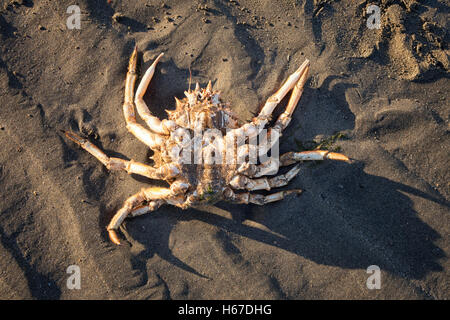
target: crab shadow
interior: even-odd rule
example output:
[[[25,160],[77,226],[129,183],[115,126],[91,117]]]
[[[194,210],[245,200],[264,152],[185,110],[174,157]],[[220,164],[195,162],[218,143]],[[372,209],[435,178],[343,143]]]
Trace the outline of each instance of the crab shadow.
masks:
[[[300,197],[288,199],[286,204],[275,203],[265,208],[251,208],[247,217],[237,215],[240,219],[249,218],[263,224],[269,229],[282,236],[277,236],[245,226],[234,226],[229,231],[278,247],[306,258],[316,263],[350,269],[365,269],[371,265],[377,265],[383,270],[401,277],[421,279],[429,272],[442,270],[438,260],[445,256],[443,251],[433,243],[441,236],[419,218],[410,196],[419,197],[448,209],[449,203],[436,195],[431,195],[418,189],[376,175],[366,174],[363,163],[345,164],[328,163],[311,169],[305,178],[305,191]]]
[[[350,269],[365,269],[371,265],[377,265],[383,270],[404,278],[421,279],[429,272],[442,270],[438,260],[445,256],[443,251],[433,243],[440,238],[439,234],[420,219],[409,196],[419,197],[447,208],[450,204],[437,196],[431,195],[421,190],[381,177],[365,173],[363,164],[359,163],[353,165],[329,163],[311,169],[310,179],[320,171],[328,172],[333,171],[333,177],[326,177],[330,183],[323,188],[317,185],[304,191],[300,197],[292,196],[281,201],[261,207],[254,205],[233,205],[222,202],[216,206],[230,213],[231,219],[218,214],[191,209],[183,211],[173,207],[162,207],[156,212],[143,217],[128,220],[126,224],[126,235],[146,248],[133,258],[133,263],[136,268],[146,272],[146,261],[156,254],[176,267],[203,278],[208,278],[175,256],[169,246],[171,233],[176,224],[182,221],[198,220],[216,227],[218,232],[232,233],[250,239],[290,252],[320,264]],[[244,220],[252,220],[267,227],[271,232],[246,224]],[[224,237],[221,241],[232,241]]]

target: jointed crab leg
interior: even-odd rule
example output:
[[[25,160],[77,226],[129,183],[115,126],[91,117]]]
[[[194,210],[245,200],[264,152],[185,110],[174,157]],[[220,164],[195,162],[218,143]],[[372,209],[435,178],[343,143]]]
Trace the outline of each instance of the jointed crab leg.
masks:
[[[267,138],[269,142],[259,147],[259,155],[264,155],[271,149],[278,140],[281,135],[281,132],[289,125],[293,113],[303,92],[303,88],[308,77],[309,71],[309,62],[307,59],[298,70],[292,75],[288,79],[285,83],[267,102],[261,111],[259,116],[254,121],[258,122],[260,117],[264,118],[270,116],[278,102],[284,97],[287,91],[291,89],[293,82],[298,79],[294,86],[292,93],[285,111],[278,118],[273,127],[268,129]],[[247,130],[246,134],[250,136],[251,134],[250,130]],[[245,129],[245,125],[241,128]],[[261,124],[265,123],[263,120]]]
[[[256,178],[261,177],[265,175],[272,175],[277,173],[280,166],[287,166],[295,163],[300,161],[319,160],[317,161],[329,159],[331,160],[346,161],[351,161],[348,157],[344,155],[339,153],[331,152],[324,150],[311,150],[313,151],[293,152],[289,152],[281,155],[279,160],[270,158],[264,162],[258,165],[254,164],[246,163],[241,164],[239,168],[238,167],[238,172],[246,176],[251,178],[256,177]]]
[[[257,117],[252,120],[252,122],[244,124],[238,129],[231,130],[228,134],[249,136],[250,137],[260,133],[261,131],[268,122],[274,109],[292,88],[297,87],[294,91],[292,95],[286,111],[286,115],[279,117],[280,126],[289,123],[284,119],[290,117],[301,95],[302,89],[308,75],[310,61],[306,59],[302,65],[292,74],[288,78],[283,84],[280,89],[271,96],[268,99]]]
[[[148,165],[131,160],[124,160],[119,158],[109,157],[101,150],[96,146],[86,139],[80,137],[74,133],[66,131],[65,133],[66,137],[73,141],[95,157],[101,162],[110,170],[122,170],[126,171],[130,174],[136,174],[147,177],[151,179],[168,179],[176,177],[179,173],[179,169],[173,164],[167,164],[157,168],[152,167]]]
[[[236,189],[245,189],[250,191],[257,190],[263,190],[261,189],[269,190],[272,188],[281,187],[286,185],[297,175],[300,170],[300,166],[297,165],[286,173],[270,178],[264,177],[256,179],[252,179],[247,177],[243,175],[238,175],[233,178],[230,182],[230,186]]]
[[[255,124],[261,125],[259,128],[261,129],[263,124],[267,122],[265,119],[271,115],[275,107],[292,87],[293,85],[293,91],[285,111],[279,117],[272,128],[269,128],[266,138],[268,142],[258,146],[258,155],[261,156],[265,155],[278,141],[282,131],[287,127],[291,120],[291,117],[303,92],[303,88],[308,77],[309,71],[309,60],[306,60],[296,72],[290,76],[280,89],[273,95],[269,98],[259,115],[252,123],[245,124],[240,128],[232,131],[232,134],[239,134],[239,133],[250,136],[261,132],[255,128]],[[238,148],[238,156],[240,150]],[[257,168],[253,164],[253,168]],[[264,175],[263,173],[258,176]]]
[[[142,142],[148,146],[153,149],[159,147],[163,142],[162,137],[150,131],[141,125],[136,122],[136,120],[133,102],[134,91],[134,87],[136,80],[137,76],[136,72],[137,60],[137,48],[133,52],[129,62],[128,70],[126,78],[125,91],[125,97],[123,107],[124,116],[127,124],[127,129],[137,138]]]
[[[293,194],[302,194],[302,189],[297,189],[282,191],[270,194],[269,195],[253,194],[249,192],[241,193],[235,193],[229,188],[226,193],[227,199],[228,201],[239,204],[246,204],[251,203],[259,205],[264,205],[271,202],[275,202],[281,200],[288,195]]]
[[[288,78],[278,91],[271,96],[267,101],[260,112],[257,118],[261,118],[270,117],[273,111],[276,106],[292,88],[296,85],[304,73],[306,78],[308,73],[310,61],[307,58],[302,65],[291,75]],[[294,104],[292,108],[296,108],[295,107],[294,101],[296,98],[292,100],[292,104]],[[304,84],[304,81],[301,81],[302,85]]]
[[[135,99],[135,103],[137,111],[140,116],[146,123],[151,130],[156,133],[166,135],[170,133],[170,130],[174,128],[175,124],[173,121],[167,120],[162,121],[156,117],[152,115],[143,98],[143,97],[154,74],[157,64],[164,54],[165,53],[161,53],[155,60],[151,66],[147,70],[143,76],[139,85],[137,89]],[[136,59],[136,56],[134,52],[138,52],[136,47],[130,59]],[[131,64],[135,65],[135,63],[130,61]]]
[[[129,214],[129,216],[135,217],[138,216],[145,214],[149,212],[157,210],[164,202],[163,200],[153,200],[155,201],[150,201],[149,203],[145,205],[141,205],[134,208],[133,208]]]
[[[109,235],[111,241],[116,245],[120,245],[120,241],[117,235],[116,231],[120,226],[123,221],[134,208],[142,204],[146,199],[145,195],[142,190],[127,199],[122,207],[114,216],[110,222],[107,228]]]
[[[174,204],[176,205],[180,203],[184,200],[184,196],[180,195],[178,196],[174,196],[170,188],[151,187],[149,188],[145,188],[128,198],[112,219],[107,228],[111,241],[117,245],[120,245],[120,241],[117,235],[116,231],[120,226],[126,217],[131,214],[134,216],[146,213],[146,212],[156,210],[162,203]],[[150,202],[146,205],[142,204],[147,201]]]
[[[291,120],[292,115],[294,111],[303,92],[303,88],[307,80],[309,72],[309,65],[307,65],[298,81],[295,85],[293,89],[292,93],[285,111],[279,117],[272,128],[280,131],[279,132],[283,131],[287,127]]]
[[[264,162],[257,165],[248,163],[248,162],[241,164],[237,171],[242,174],[246,175],[248,177],[252,178],[257,177],[255,178],[261,177],[267,175],[274,175],[278,172],[280,164],[278,159],[270,158]]]

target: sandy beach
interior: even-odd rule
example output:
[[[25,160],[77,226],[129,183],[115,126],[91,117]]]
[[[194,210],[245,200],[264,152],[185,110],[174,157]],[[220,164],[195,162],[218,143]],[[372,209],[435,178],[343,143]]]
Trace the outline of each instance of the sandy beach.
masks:
[[[430,299],[450,299],[450,236],[449,35],[449,2],[444,0],[417,1],[411,0],[353,1],[349,0],[297,0],[287,1],[241,0],[170,1],[1,0],[0,17],[0,299]],[[222,203],[200,210],[164,206],[152,213],[124,221],[121,233],[125,245],[117,246],[110,242],[105,226],[126,199],[144,187],[165,183],[117,171],[109,171],[97,160],[64,136],[61,130],[70,130],[90,140],[108,155],[150,164],[151,151],[128,132],[122,110],[128,60],[136,44],[139,50],[139,71],[143,73],[160,53],[164,53],[144,98],[152,113],[165,119],[165,109],[175,108],[175,97],[182,99],[191,79],[203,87],[211,80],[243,124],[253,118],[267,99],[307,58],[311,62],[308,82],[293,117],[280,142],[280,152],[299,151],[319,146],[342,153],[353,159],[352,163],[333,161],[303,163],[300,173],[283,190],[298,188],[304,192],[264,206]],[[369,289],[367,283],[369,266],[380,268],[380,289]],[[70,287],[72,270],[77,270],[80,288]],[[281,113],[287,102],[285,98],[275,112]]]

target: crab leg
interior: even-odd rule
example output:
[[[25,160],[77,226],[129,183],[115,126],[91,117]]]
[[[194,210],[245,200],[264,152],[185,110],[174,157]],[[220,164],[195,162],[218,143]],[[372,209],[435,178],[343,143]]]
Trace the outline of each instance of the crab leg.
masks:
[[[300,170],[300,165],[297,165],[286,173],[271,178],[261,177],[263,178],[253,179],[249,178],[243,175],[238,175],[233,178],[230,182],[230,186],[235,189],[245,189],[250,191],[257,190],[271,190],[272,188],[281,187],[286,185],[297,175]]]
[[[259,127],[259,130],[253,129],[254,130],[244,128],[247,126],[255,128],[254,122],[258,123],[260,117],[269,117],[277,103],[274,102],[282,99],[286,93],[286,90],[289,90],[292,83],[298,76],[300,73],[300,77],[294,86],[292,93],[285,111],[279,117],[272,128],[269,128],[266,138],[271,142],[263,144],[259,149],[258,152],[260,156],[266,154],[278,141],[282,131],[287,127],[291,120],[291,117],[303,92],[303,88],[309,73],[309,62],[307,59],[298,70],[292,75],[288,79],[281,89],[270,98],[257,118],[252,122],[243,126],[239,130],[243,130],[244,135],[252,136],[255,132],[260,133],[263,126]],[[263,121],[258,124],[264,126],[267,121]]]
[[[279,116],[273,127],[273,128],[281,132],[287,127],[291,120],[292,115],[294,111],[303,92],[303,89],[308,77],[309,71],[309,65],[307,65],[298,81],[295,85],[293,89],[292,93],[285,111]]]
[[[324,150],[311,150],[313,151],[293,152],[289,152],[281,155],[280,160],[280,166],[286,166],[292,164],[299,161],[316,160],[324,160],[326,159],[344,161],[351,161],[348,157],[342,154],[328,151]]]
[[[143,76],[139,85],[137,89],[135,99],[135,103],[137,111],[140,116],[146,123],[151,130],[157,134],[168,135],[175,125],[174,121],[166,120],[161,120],[156,117],[152,115],[143,98],[143,97],[154,74],[157,64],[164,54],[165,53],[161,53],[155,60],[151,66],[147,70]],[[137,59],[137,47],[130,58],[130,64],[136,65],[135,61],[131,62],[132,59]]]
[[[234,203],[243,204],[254,203],[252,204],[263,205],[272,202],[280,201],[288,195],[293,194],[301,194],[303,190],[297,189],[282,191],[270,194],[269,195],[253,194],[249,192],[241,193],[234,193],[230,188],[226,192],[227,200]]]
[[[179,169],[173,164],[167,164],[157,168],[131,160],[124,160],[119,158],[109,157],[99,148],[86,139],[84,139],[72,132],[65,131],[66,137],[73,141],[95,157],[110,170],[122,170],[126,171],[130,174],[136,174],[147,177],[151,179],[170,179],[176,177],[179,173]]]
[[[123,111],[125,119],[127,124],[127,128],[135,137],[148,146],[152,149],[159,147],[163,142],[162,137],[150,131],[141,125],[137,123],[135,115],[134,107],[133,102],[133,93],[134,87],[137,77],[136,71],[137,61],[137,49],[135,48],[130,59],[126,78],[125,91],[125,95],[123,107]]]
[[[286,112],[292,113],[301,95],[302,89],[308,75],[310,62],[307,58],[302,65],[292,74],[288,78],[283,84],[279,90],[269,97],[258,116],[253,119],[252,122],[245,124],[239,128],[229,131],[234,135],[241,135],[250,137],[260,133],[261,131],[268,122],[275,108],[291,89],[298,86],[290,100]],[[287,120],[282,120],[288,116],[286,115],[279,119],[283,124]]]
[[[280,166],[287,166],[295,163],[301,161],[316,160],[326,160],[326,159],[342,161],[351,161],[348,157],[344,155],[339,153],[331,152],[324,150],[311,150],[313,151],[293,152],[289,152],[282,155],[279,160],[271,158],[262,163],[257,165],[246,162],[241,165],[237,170],[239,173],[251,178],[257,177],[255,178],[261,177],[267,175],[273,175],[277,173]]]
[[[298,94],[299,91],[303,86],[307,77],[310,63],[307,58],[302,65],[291,75],[288,78],[278,91],[273,94],[267,101],[261,110],[259,114],[256,119],[265,119],[270,118],[274,109],[290,90],[294,87],[298,87],[298,89],[294,90],[293,95],[295,97],[291,97],[288,108],[292,109],[291,113],[295,107],[297,102],[300,97]],[[299,79],[303,79],[300,82]]]
[[[153,200],[155,201],[150,201],[150,202],[144,205],[139,205],[135,207],[130,211],[129,216],[134,217],[142,215],[147,213],[153,211],[157,210],[164,202],[163,200]]]
[[[142,190],[128,198],[123,205],[114,216],[107,227],[110,239],[115,245],[120,245],[120,240],[116,232],[126,217],[129,215],[135,216],[143,214],[147,212],[155,210],[164,203],[173,204],[177,204],[182,203],[184,199],[184,195],[173,195],[172,189],[156,187],[151,187],[149,188],[143,188]],[[149,202],[145,205],[143,205],[144,202]]]
[[[237,172],[251,178],[255,178],[261,177],[267,175],[274,175],[278,172],[280,164],[278,159],[273,158],[269,158],[269,159],[262,163],[258,164],[252,164],[247,162],[243,162],[237,170]]]

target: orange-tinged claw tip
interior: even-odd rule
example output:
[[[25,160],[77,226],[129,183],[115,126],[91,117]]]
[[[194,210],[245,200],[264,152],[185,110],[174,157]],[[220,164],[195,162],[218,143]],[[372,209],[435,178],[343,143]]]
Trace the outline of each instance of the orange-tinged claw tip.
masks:
[[[114,231],[116,230],[110,229],[112,230],[108,230],[110,240],[115,244],[118,245],[122,244],[121,243],[118,237],[116,232]]]
[[[307,58],[300,66],[297,70],[296,72],[300,72],[301,71],[303,73],[305,69],[309,68],[310,64],[310,62]]]
[[[64,132],[66,137],[74,142],[78,144],[82,144],[84,141],[85,140],[74,133],[69,131],[62,131]]]
[[[134,72],[136,71],[137,61],[137,57],[138,53],[137,49],[137,45],[136,45],[133,51],[129,61],[128,71],[130,72]]]
[[[135,48],[133,50],[132,54],[130,58],[130,60],[134,60],[136,58],[138,53],[137,46],[135,46]]]
[[[161,52],[155,60],[156,63],[164,56],[164,52]]]
[[[332,160],[345,161],[350,161],[350,159],[346,156],[342,154],[338,153],[331,152],[327,154],[327,158]]]

